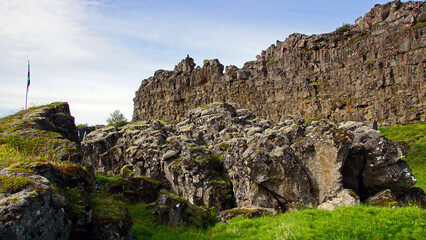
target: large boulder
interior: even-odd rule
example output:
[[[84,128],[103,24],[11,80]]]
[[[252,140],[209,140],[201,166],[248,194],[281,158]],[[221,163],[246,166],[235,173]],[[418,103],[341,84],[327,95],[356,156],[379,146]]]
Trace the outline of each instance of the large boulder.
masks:
[[[71,219],[64,210],[67,204],[65,196],[57,192],[47,179],[38,175],[27,177],[18,174],[8,173],[8,169],[3,169],[1,173],[10,180],[21,178],[19,182],[23,182],[23,179],[27,179],[27,185],[19,189],[14,189],[14,191],[5,193],[0,193],[0,238],[3,239],[61,239],[65,240],[69,238],[72,225]]]
[[[158,215],[161,220],[165,222],[174,227],[182,225],[201,227],[205,227],[216,220],[209,213],[206,209],[201,208],[188,202],[187,200],[180,197],[165,190],[161,190],[157,200],[154,212]]]
[[[340,125],[340,128],[352,130],[354,138],[349,150],[348,156],[345,160],[342,170],[343,176],[343,183],[346,187],[354,190],[358,193],[363,201],[373,195],[388,188],[395,192],[401,192],[408,189],[416,183],[416,178],[412,175],[411,170],[406,162],[401,159],[405,157],[405,150],[403,145],[385,138],[379,131],[372,129],[370,125],[366,123],[360,123],[348,122]]]

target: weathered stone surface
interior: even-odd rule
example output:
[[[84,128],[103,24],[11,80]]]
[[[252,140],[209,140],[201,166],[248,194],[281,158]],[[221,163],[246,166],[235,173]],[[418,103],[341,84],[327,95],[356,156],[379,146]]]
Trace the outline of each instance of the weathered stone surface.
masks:
[[[416,180],[407,164],[400,159],[405,158],[405,150],[402,145],[384,138],[380,132],[365,125],[361,125],[353,130],[354,139],[344,166],[343,172],[347,174],[347,176],[353,179],[358,179],[361,181],[343,180],[345,187],[353,189],[360,195],[361,199],[365,200],[369,196],[386,189],[390,189],[393,191],[403,191],[403,189],[408,189],[416,183]],[[357,175],[362,177],[352,178]]]
[[[380,192],[371,197],[366,200],[366,203],[373,206],[388,206],[386,207],[398,206],[399,204],[396,199],[396,198],[390,189],[386,189],[386,190]]]
[[[413,187],[406,191],[397,195],[397,199],[398,201],[401,205],[412,206],[420,206],[424,208],[426,208],[426,195],[422,188]]]
[[[352,206],[357,204],[361,202],[357,194],[351,189],[343,189],[342,191],[338,193],[335,197],[325,202],[318,206],[319,209],[332,210],[336,209],[337,207],[348,206]]]
[[[208,226],[210,219],[207,210],[201,208],[194,205],[190,203],[186,200],[165,190],[161,190],[158,199],[156,203],[155,213],[160,217],[160,219],[166,222],[170,225],[175,227],[177,226],[184,225],[202,227]]]
[[[134,177],[144,174],[159,180],[163,183],[163,187],[194,204],[216,209],[220,211],[235,207],[242,208],[262,207],[283,211],[301,206],[310,207],[322,205],[333,208],[358,202],[357,194],[363,202],[369,197],[387,188],[400,192],[407,191],[415,182],[410,169],[402,159],[404,150],[402,146],[385,138],[367,122],[345,122],[337,124],[327,120],[314,121],[307,124],[302,118],[292,117],[278,123],[256,117],[253,112],[243,109],[236,109],[234,105],[218,102],[191,110],[183,120],[174,126],[156,120],[136,123],[115,130],[117,139],[100,138],[94,142],[95,136],[106,136],[109,128],[88,134],[87,140],[82,143],[85,154],[94,161],[95,170],[107,171],[116,174],[127,172],[125,176]],[[108,149],[104,149],[100,156],[117,161],[117,165],[101,165],[102,161],[93,158],[93,145],[106,145],[102,142],[116,142]]]
[[[70,234],[72,225],[71,220],[65,211],[66,205],[66,200],[64,196],[59,194],[50,186],[50,182],[45,178],[40,176],[33,176],[29,178],[32,182],[23,189],[17,192],[9,194],[0,193],[0,238],[3,239],[64,239],[68,239]],[[6,174],[7,169],[3,169],[1,174]]]
[[[0,174],[0,239],[96,239],[90,235],[95,232],[92,214],[93,206],[90,198],[94,188],[93,174],[87,165],[87,170],[80,164],[82,158],[77,131],[67,103],[54,103],[44,106],[30,108],[0,119],[0,143],[5,150],[15,152],[9,157],[1,159]],[[115,236],[113,229],[108,227],[112,223],[107,221],[95,225],[100,228],[107,226],[109,236]],[[131,221],[126,227],[131,229]],[[127,237],[131,236],[127,232]]]
[[[41,107],[35,110],[32,110],[23,116],[23,118],[33,119],[30,122],[32,129],[43,130],[60,133],[64,138],[77,143],[80,141],[78,137],[78,130],[75,124],[74,119],[71,115],[68,103],[54,103],[45,107]]]
[[[121,202],[113,201],[106,199],[101,199],[105,197],[101,197],[95,200],[95,204],[93,206],[94,211],[90,235],[89,239],[104,240],[128,240],[132,239],[132,222],[131,217],[126,206]]]
[[[416,2],[406,2],[394,1],[389,3],[375,6],[362,18],[357,19],[355,25],[345,32],[340,31],[324,34],[307,36],[302,34],[292,34],[283,42],[278,41],[260,54],[255,61],[248,62],[240,69],[234,66],[227,66],[223,74],[224,67],[216,60],[206,60],[202,67],[195,67],[193,59],[187,57],[172,71],[158,70],[153,77],[143,80],[134,98],[134,121],[160,119],[173,123],[179,123],[191,109],[219,101],[237,103],[240,107],[252,110],[257,116],[275,121],[282,121],[293,114],[308,119],[321,115],[336,122],[352,120],[361,121],[374,119],[383,124],[398,124],[416,121],[426,121],[425,92],[425,47],[424,24],[426,3],[422,1]]]
[[[251,218],[264,216],[271,215],[276,215],[277,211],[273,209],[269,208],[265,208],[253,207],[251,208],[235,208],[226,210],[219,213],[218,217],[221,221],[226,222],[227,222],[231,219],[238,216],[247,218]]]

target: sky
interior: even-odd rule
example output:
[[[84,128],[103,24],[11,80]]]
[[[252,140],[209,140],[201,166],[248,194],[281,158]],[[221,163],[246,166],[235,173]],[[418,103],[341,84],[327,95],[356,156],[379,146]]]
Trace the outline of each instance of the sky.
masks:
[[[31,72],[31,82],[28,93],[28,107],[60,101],[68,102],[76,124],[105,124],[107,119],[114,110],[118,110],[124,114],[128,120],[132,119],[134,96],[142,81],[150,77],[159,69],[170,70],[189,54],[200,67],[205,59],[218,59],[224,66],[233,65],[241,68],[245,62],[255,60],[256,56],[278,40],[283,41],[291,33],[318,34],[330,32],[346,23],[353,24],[358,17],[363,16],[376,4],[382,4],[388,2],[379,0],[360,0],[346,1],[338,0],[316,1],[300,0],[296,1],[278,0],[262,1],[240,0],[44,0],[0,0],[0,118],[24,109],[27,83],[27,64],[30,60]]]

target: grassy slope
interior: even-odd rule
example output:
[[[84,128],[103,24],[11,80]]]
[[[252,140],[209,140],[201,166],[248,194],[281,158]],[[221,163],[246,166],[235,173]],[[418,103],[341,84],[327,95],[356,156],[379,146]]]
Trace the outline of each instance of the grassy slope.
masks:
[[[134,220],[133,233],[133,239],[137,240],[144,239],[424,239],[426,223],[426,212],[419,208],[409,207],[395,208],[380,208],[365,206],[359,206],[342,208],[332,211],[309,209],[294,212],[290,212],[277,216],[267,216],[253,219],[235,218],[228,224],[220,222],[214,226],[207,229],[202,229],[183,227],[173,228],[163,224],[157,224],[157,218],[151,214],[144,204],[139,204],[128,207]]]
[[[412,169],[414,175],[417,179],[417,184],[414,186],[422,188],[426,192],[426,123],[415,123],[411,124],[402,126],[380,127],[379,130],[383,133],[385,137],[393,140],[398,142],[407,143],[409,147],[409,151],[406,158],[404,159],[409,165]]]
[[[173,228],[163,224],[158,224],[157,219],[144,204],[130,205],[129,210],[134,220],[133,233],[133,239],[140,239],[426,239],[426,212],[422,209],[413,207],[385,208],[378,208],[361,205],[353,207],[340,208],[332,212],[314,209],[308,209],[295,212],[288,212],[278,216],[267,216],[255,219],[233,218],[228,225],[221,222],[207,229],[202,229],[183,227]],[[425,171],[426,167],[426,124],[418,123],[404,126],[386,127],[381,127],[380,131],[388,138],[396,141],[408,143],[410,148],[406,160],[411,167],[418,180],[416,186],[426,189]]]

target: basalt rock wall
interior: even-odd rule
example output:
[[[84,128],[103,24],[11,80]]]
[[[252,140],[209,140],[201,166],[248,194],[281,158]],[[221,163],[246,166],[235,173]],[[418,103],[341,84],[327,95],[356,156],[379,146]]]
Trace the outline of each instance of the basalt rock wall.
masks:
[[[324,117],[337,122],[351,120],[360,121],[373,119],[386,124],[402,124],[417,121],[425,121],[425,94],[426,38],[424,34],[426,23],[425,2],[406,2],[394,1],[383,5],[377,5],[363,17],[358,18],[352,27],[339,29],[331,33],[318,35],[291,34],[284,42],[278,41],[260,54],[255,61],[248,62],[240,69],[232,65],[225,68],[218,60],[205,60],[202,67],[196,67],[193,59],[188,57],[181,61],[173,71],[157,70],[153,76],[143,81],[134,99],[134,121],[141,120],[161,119],[174,123],[181,121],[187,112],[196,107],[219,101],[235,103],[244,108],[253,110],[257,116],[276,121],[280,121],[291,115],[301,116],[306,119]]]

